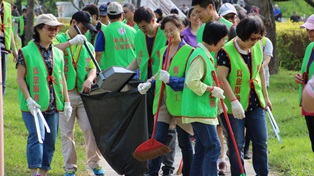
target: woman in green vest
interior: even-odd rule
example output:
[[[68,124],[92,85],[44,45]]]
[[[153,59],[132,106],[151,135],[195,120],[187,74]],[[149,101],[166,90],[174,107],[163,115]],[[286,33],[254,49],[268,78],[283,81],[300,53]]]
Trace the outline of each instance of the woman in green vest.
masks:
[[[187,62],[185,86],[183,90],[182,105],[182,122],[185,124],[192,124],[193,129],[196,141],[195,146],[195,153],[193,159],[190,175],[207,176],[212,176],[217,175],[217,162],[220,155],[221,146],[217,134],[216,127],[218,124],[217,114],[218,106],[218,98],[224,98],[223,94],[223,90],[215,85],[212,72],[216,70],[214,64],[215,61],[210,52],[216,52],[224,45],[228,32],[227,26],[221,23],[212,21],[214,22],[206,23],[204,29],[203,42],[199,43],[197,48],[194,51]]]
[[[185,68],[187,60],[194,49],[183,40],[182,41],[180,33],[183,28],[180,18],[176,15],[168,15],[161,21],[161,28],[164,32],[167,38],[172,38],[170,49],[168,52],[168,45],[160,49],[160,63],[159,67],[160,71],[151,78],[145,83],[140,84],[138,88],[141,93],[145,92],[148,90],[146,86],[151,86],[150,80],[155,83],[155,94],[153,106],[153,115],[159,110],[159,113],[155,138],[161,143],[166,144],[167,142],[168,130],[171,129],[176,128],[178,136],[179,146],[181,150],[183,158],[183,170],[182,168],[183,175],[189,175],[193,152],[190,140],[190,134],[194,134],[190,124],[182,124],[181,119],[181,109],[182,93],[185,77]],[[149,162],[149,168],[148,175],[157,176],[161,165],[162,157],[155,158]],[[165,90],[161,91],[162,84],[165,84]],[[160,102],[160,106],[158,107],[159,102]]]
[[[308,37],[311,42],[307,47],[305,53],[301,69],[301,73],[295,75],[294,79],[295,83],[299,84],[300,85],[299,90],[299,105],[301,106],[302,102],[303,104],[303,99],[301,99],[301,95],[304,87],[308,82],[309,78],[311,78],[314,74],[314,22],[314,14],[313,13],[302,26],[301,24],[301,28],[306,28]],[[311,139],[312,150],[314,153],[314,113],[305,111],[304,107],[302,107],[302,115],[304,115],[309,133],[310,141]],[[313,104],[310,105],[313,106]]]
[[[259,40],[263,37],[265,29],[263,22],[258,16],[249,16],[241,21],[236,28],[237,37],[227,43],[222,50],[220,50],[217,56],[218,58],[218,79],[222,82],[224,91],[226,96],[225,102],[228,108],[228,112],[230,121],[237,144],[238,150],[241,155],[241,160],[244,164],[243,155],[243,149],[245,141],[244,129],[246,126],[246,134],[249,135],[252,141],[253,149],[253,165],[257,175],[267,175],[269,171],[268,166],[267,135],[267,130],[265,112],[265,107],[267,106],[271,109],[273,108],[269,99],[267,91],[263,66],[263,53]],[[234,147],[230,136],[229,134],[228,139],[229,156],[231,167],[231,175],[240,175],[241,172]],[[226,126],[225,116],[221,115],[222,123]]]
[[[46,176],[49,169],[51,169],[51,163],[55,148],[55,144],[58,132],[59,116],[59,112],[63,112],[66,118],[70,117],[72,110],[69,100],[67,86],[64,74],[64,61],[62,51],[52,46],[52,41],[58,33],[60,27],[65,27],[62,23],[58,22],[56,17],[51,14],[44,14],[39,16],[38,15],[34,29],[33,40],[26,46],[19,51],[18,59],[16,64],[17,70],[17,81],[20,89],[18,89],[20,102],[20,107],[25,125],[28,131],[27,152],[28,168],[30,169],[32,176]],[[36,114],[39,117],[38,111],[41,111],[50,129],[50,133],[46,132],[43,121],[39,118],[40,135],[43,142],[40,143],[37,135],[35,122]]]

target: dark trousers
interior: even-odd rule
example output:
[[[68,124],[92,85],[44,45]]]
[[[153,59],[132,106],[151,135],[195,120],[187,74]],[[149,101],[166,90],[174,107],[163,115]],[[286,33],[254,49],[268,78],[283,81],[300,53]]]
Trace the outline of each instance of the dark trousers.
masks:
[[[314,153],[314,116],[305,116],[305,118],[309,134],[309,135],[311,142],[312,150]]]

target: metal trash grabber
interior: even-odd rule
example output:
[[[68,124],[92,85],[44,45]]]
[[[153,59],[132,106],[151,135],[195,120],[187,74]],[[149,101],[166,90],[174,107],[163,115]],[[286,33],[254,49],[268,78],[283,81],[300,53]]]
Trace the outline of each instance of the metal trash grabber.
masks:
[[[43,116],[42,112],[37,108],[36,107],[33,111],[35,123],[37,134],[38,139],[39,143],[43,143],[41,136],[39,124],[39,121],[37,113],[39,114],[39,116],[43,123],[47,131],[47,133],[50,133],[50,129],[44,117]]]
[[[266,111],[268,115],[269,119],[274,131],[277,138],[280,144],[281,142],[282,144],[282,141],[280,135],[279,136],[280,131],[278,126],[275,120],[275,118],[274,118],[272,113],[268,106],[266,108],[267,111]]]
[[[240,175],[240,176],[244,176],[247,174],[245,174],[241,159],[239,151],[237,145],[232,128],[230,122],[227,112],[226,107],[225,107],[223,99],[220,99],[221,106],[223,110],[224,115],[228,129],[228,130],[230,134],[229,134],[232,140],[233,146],[235,150],[238,161],[239,166],[241,174]],[[219,86],[219,84],[218,79],[216,75],[216,72],[214,71],[212,71],[212,73],[214,80],[216,84],[216,86],[220,87]]]

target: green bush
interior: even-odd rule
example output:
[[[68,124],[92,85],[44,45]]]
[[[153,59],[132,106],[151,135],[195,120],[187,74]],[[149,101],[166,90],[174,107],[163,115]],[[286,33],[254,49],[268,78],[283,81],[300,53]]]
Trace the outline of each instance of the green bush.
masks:
[[[308,38],[304,29],[300,29],[300,25],[303,23],[281,22],[283,23],[277,23],[276,25],[277,31],[276,42],[277,56],[281,67],[290,70],[300,70],[305,50],[307,46],[310,42]]]

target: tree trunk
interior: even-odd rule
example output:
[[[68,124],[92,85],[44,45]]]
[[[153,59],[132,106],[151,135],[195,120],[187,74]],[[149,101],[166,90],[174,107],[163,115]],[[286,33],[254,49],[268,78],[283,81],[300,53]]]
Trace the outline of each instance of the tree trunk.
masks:
[[[314,1],[312,0],[305,0],[305,2],[306,2],[311,6],[314,8]]]
[[[244,0],[250,5],[254,5],[260,8],[260,14],[264,16],[265,20],[265,25],[267,29],[267,33],[266,35],[272,42],[274,48],[273,53],[273,57],[271,60],[269,64],[269,69],[271,74],[275,74],[278,73],[279,69],[279,64],[277,56],[276,47],[276,26],[272,7],[271,0]]]
[[[34,7],[35,1],[33,0],[28,0],[27,15],[26,20],[26,24],[28,24],[28,25],[25,31],[25,43],[27,43],[34,38],[33,37],[34,18]]]

